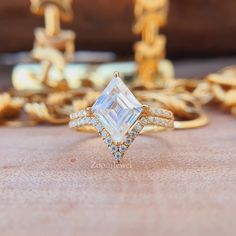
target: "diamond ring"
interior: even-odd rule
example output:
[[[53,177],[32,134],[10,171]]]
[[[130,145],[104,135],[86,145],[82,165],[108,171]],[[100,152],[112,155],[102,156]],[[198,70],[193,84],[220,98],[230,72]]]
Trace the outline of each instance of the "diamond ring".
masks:
[[[160,108],[153,108],[149,106],[141,104],[122,81],[119,76],[119,72],[115,72],[113,78],[93,106],[71,114],[70,117],[69,127],[81,130],[97,130],[108,147],[116,160],[120,161],[129,147],[137,136],[137,135],[146,131],[154,130],[158,130],[161,128],[170,129],[174,127],[174,120],[173,113],[168,110]]]

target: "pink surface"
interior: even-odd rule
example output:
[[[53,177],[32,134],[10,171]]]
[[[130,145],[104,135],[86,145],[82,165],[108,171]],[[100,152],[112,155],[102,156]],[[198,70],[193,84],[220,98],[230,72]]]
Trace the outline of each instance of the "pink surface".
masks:
[[[0,128],[0,236],[11,235],[48,235],[52,236],[69,235],[128,235],[179,235],[183,236],[236,235],[236,122],[235,118],[227,114],[214,111],[210,113],[211,124],[206,127],[192,130],[163,132],[146,136],[138,137],[127,153],[122,168],[114,168],[112,157],[107,148],[98,136],[93,134],[77,133],[66,127],[49,127],[45,126],[29,128]]]

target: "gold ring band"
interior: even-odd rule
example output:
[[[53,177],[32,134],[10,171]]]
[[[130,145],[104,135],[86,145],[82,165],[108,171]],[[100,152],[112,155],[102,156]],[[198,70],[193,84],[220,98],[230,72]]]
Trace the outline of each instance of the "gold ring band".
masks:
[[[149,106],[140,104],[131,92],[121,80],[116,72],[114,77],[102,94],[98,99],[93,106],[71,114],[70,117],[69,127],[81,131],[92,131],[96,130],[100,135],[110,150],[117,161],[120,161],[126,151],[139,134],[149,131],[156,131],[162,129],[170,129],[174,128],[174,117],[171,111],[161,108],[153,108]]]
[[[171,129],[174,128],[174,120],[173,113],[170,111],[165,109],[159,108],[152,108],[148,106],[144,105],[143,107],[143,111],[138,120],[142,126],[142,133],[149,131],[159,130],[161,128],[167,129]],[[93,113],[91,107],[88,108],[74,113],[73,112],[70,116],[71,121],[69,122],[69,126],[70,128],[74,128],[81,131],[101,131],[100,127],[100,123],[99,121]]]

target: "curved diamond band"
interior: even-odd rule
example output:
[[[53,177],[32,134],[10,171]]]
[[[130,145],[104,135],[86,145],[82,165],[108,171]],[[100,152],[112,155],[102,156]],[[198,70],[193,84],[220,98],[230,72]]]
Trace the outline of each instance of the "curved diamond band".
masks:
[[[105,143],[108,147],[117,161],[120,161],[126,151],[135,139],[137,135],[146,131],[150,131],[163,129],[170,129],[174,127],[174,120],[173,113],[168,110],[160,108],[152,108],[148,106],[140,104],[131,92],[121,80],[118,73],[115,73],[114,77],[101,95],[92,107],[70,114],[70,120],[69,127],[85,131],[90,131],[94,130],[98,131]]]
[[[148,129],[144,129],[146,125],[147,126],[157,126],[162,127],[167,129],[169,128],[173,128],[173,116],[171,112],[170,111],[158,108],[155,108],[155,112],[152,112],[153,108],[144,105],[143,107],[143,111],[142,115],[138,118],[136,123],[140,123],[142,126],[142,133],[146,131],[148,131]],[[91,107],[88,108],[74,113],[73,112],[70,116],[71,121],[69,123],[69,127],[72,128],[76,128],[81,130],[82,131],[96,130],[100,133],[102,125],[101,123],[93,113]],[[153,129],[156,127],[148,127]],[[92,126],[93,127],[88,127],[88,126]]]

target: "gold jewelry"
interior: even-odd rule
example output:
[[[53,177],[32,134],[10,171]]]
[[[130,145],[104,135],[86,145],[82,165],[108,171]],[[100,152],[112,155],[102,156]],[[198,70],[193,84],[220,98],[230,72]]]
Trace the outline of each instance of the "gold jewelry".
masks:
[[[182,83],[185,81],[177,80],[175,81],[177,82],[176,86],[164,89],[148,90],[133,90],[136,97],[142,102],[151,106],[156,106],[164,108],[172,111],[175,117],[174,125],[175,129],[185,129],[201,127],[208,124],[209,120],[207,115],[203,112],[202,106],[199,102],[191,93],[186,90],[181,89],[179,90],[177,85],[180,83]]]
[[[126,151],[140,132],[159,130],[160,128],[169,129],[174,127],[174,118],[172,112],[168,110],[159,108],[151,108],[150,106],[142,105],[135,97],[122,81],[119,76],[118,72],[115,72],[113,78],[93,106],[69,115],[71,120],[69,124],[70,128],[75,128],[79,130],[88,131],[97,130],[117,161],[120,161]]]
[[[161,66],[163,59],[165,56],[166,39],[164,35],[159,34],[160,28],[166,24],[167,19],[169,0],[136,0],[134,12],[136,20],[133,28],[134,34],[141,34],[141,41],[137,42],[134,46],[135,54],[135,59],[137,66],[137,76],[139,80],[139,83],[143,85],[147,88],[152,88],[156,86],[163,87],[165,83],[169,80],[168,75],[169,67],[161,71]]]
[[[77,78],[78,69],[72,64],[66,64],[72,61],[74,54],[74,50],[75,48],[74,43],[76,35],[74,31],[61,29],[61,21],[69,21],[73,19],[73,13],[71,5],[71,0],[31,0],[31,11],[35,14],[40,15],[44,15],[45,19],[45,28],[36,28],[34,33],[35,37],[34,47],[31,54],[32,58],[40,62],[40,65],[24,64],[16,66],[13,71],[12,80],[14,88],[18,90],[38,90],[42,91],[48,88],[51,88],[57,90],[66,90],[70,89],[69,76],[71,81]]]

